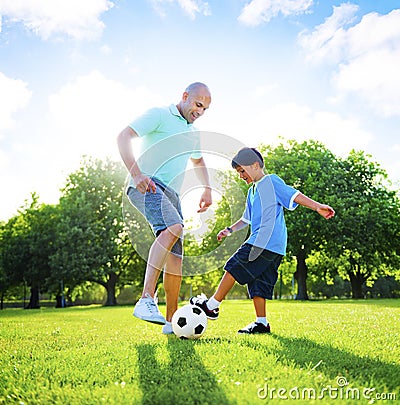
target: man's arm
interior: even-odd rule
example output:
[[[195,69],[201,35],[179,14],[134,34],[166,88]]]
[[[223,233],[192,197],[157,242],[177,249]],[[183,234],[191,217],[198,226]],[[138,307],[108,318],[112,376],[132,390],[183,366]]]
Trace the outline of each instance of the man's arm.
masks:
[[[301,193],[300,193],[295,197],[294,201],[298,204],[304,206],[313,210],[317,212],[326,219],[330,219],[331,218],[335,215],[335,211],[329,205],[323,204],[320,203],[315,201]]]
[[[200,199],[199,207],[198,213],[205,212],[212,203],[212,199],[211,190],[208,172],[203,158],[195,159],[191,158],[193,164],[196,170],[195,171],[199,179],[205,188]]]
[[[132,146],[131,144],[132,138],[138,137],[138,135],[131,127],[127,127],[117,136],[117,142],[120,154],[123,161],[133,179],[134,184],[137,190],[143,194],[147,192],[155,192],[156,188],[155,183],[147,176],[141,173],[140,169],[138,166],[132,150]]]

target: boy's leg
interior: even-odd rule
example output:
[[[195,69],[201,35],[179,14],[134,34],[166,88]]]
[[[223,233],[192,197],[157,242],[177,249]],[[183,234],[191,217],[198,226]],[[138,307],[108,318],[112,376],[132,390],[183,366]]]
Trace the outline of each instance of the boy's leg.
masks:
[[[219,314],[219,307],[222,300],[224,299],[235,283],[236,281],[230,273],[226,272],[225,273],[221,280],[217,290],[215,294],[208,300],[204,295],[190,298],[190,303],[199,307],[204,311],[209,319],[214,320],[218,318]]]
[[[262,297],[258,296],[254,296],[252,299],[256,314],[256,321],[251,323],[242,329],[239,330],[238,333],[243,334],[261,334],[270,333],[270,326],[266,319],[266,299]]]
[[[265,318],[266,316],[266,299],[262,297],[258,296],[254,296],[253,299],[253,303],[255,311],[257,318]]]
[[[221,302],[226,296],[232,288],[234,285],[236,281],[234,277],[228,272],[226,271],[220,282],[219,286],[218,286],[217,290],[213,296],[213,298],[219,302]]]

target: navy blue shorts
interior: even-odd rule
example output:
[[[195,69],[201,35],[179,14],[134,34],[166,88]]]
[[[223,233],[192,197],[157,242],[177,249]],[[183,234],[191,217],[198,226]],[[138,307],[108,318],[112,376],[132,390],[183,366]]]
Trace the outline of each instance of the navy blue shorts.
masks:
[[[255,260],[250,261],[249,256],[253,246],[245,242],[226,263],[224,269],[232,275],[239,284],[243,285],[247,284],[249,294],[251,299],[256,296],[268,299],[272,299],[273,291],[275,285],[278,277],[278,269],[283,257],[283,256],[265,249],[257,248],[257,252]]]
[[[179,195],[171,188],[166,185],[156,178],[152,178],[152,179],[156,185],[156,192],[147,192],[144,194],[140,193],[136,188],[130,186],[127,191],[127,195],[130,201],[145,217],[148,222],[152,227],[155,236],[158,236],[161,231],[174,224],[181,224],[183,227],[183,217]],[[170,252],[182,258],[183,252],[182,235],[173,246]]]

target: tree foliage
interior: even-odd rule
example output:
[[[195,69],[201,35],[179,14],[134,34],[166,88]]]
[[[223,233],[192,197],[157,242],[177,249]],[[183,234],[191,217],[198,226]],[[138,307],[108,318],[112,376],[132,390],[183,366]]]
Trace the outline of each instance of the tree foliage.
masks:
[[[393,275],[399,267],[399,261],[400,247],[398,242],[400,235],[400,201],[395,191],[390,189],[387,174],[379,165],[363,152],[352,151],[347,158],[340,162],[340,175],[336,180],[337,209],[341,219],[336,223],[336,242],[329,251],[331,256],[345,258],[338,270],[340,274],[347,277],[351,283],[353,298],[362,298],[364,295],[362,286],[367,282],[375,280],[381,276]]]
[[[123,166],[109,160],[102,161],[97,159],[85,158],[78,170],[70,175],[64,188],[60,200],[60,216],[57,229],[56,252],[51,258],[51,265],[54,270],[54,275],[71,289],[85,281],[95,282],[103,286],[107,292],[107,298],[106,305],[116,305],[116,288],[135,280],[135,272],[140,272],[143,266],[143,262],[133,249],[124,226],[121,205],[126,172]]]

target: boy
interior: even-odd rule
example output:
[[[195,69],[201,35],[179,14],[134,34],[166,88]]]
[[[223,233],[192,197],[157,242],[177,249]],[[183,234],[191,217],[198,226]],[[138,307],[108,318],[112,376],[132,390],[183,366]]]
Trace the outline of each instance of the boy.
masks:
[[[245,211],[241,219],[218,233],[217,237],[219,241],[232,233],[250,225],[250,236],[231,258],[227,262],[224,267],[226,271],[214,295],[208,300],[204,295],[190,298],[190,303],[203,309],[209,319],[217,319],[219,314],[219,307],[221,302],[234,285],[236,281],[242,285],[246,284],[256,312],[256,321],[241,329],[238,333],[254,334],[259,333],[270,333],[270,326],[266,318],[266,299],[272,299],[272,294],[278,275],[277,271],[282,259],[286,252],[287,238],[287,231],[284,218],[283,208],[293,210],[299,205],[312,209],[328,220],[336,214],[330,206],[316,202],[292,187],[288,186],[276,175],[266,175],[263,170],[264,164],[262,155],[255,148],[243,148],[232,158],[232,166],[246,183],[252,185],[248,191]]]

